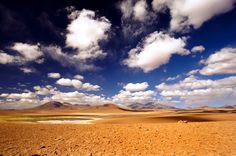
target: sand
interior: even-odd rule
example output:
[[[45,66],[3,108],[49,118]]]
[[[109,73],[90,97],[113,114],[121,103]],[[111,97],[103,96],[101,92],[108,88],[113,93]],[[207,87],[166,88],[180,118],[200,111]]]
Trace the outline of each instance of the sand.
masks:
[[[168,111],[127,113],[117,114],[109,114],[102,119],[91,124],[56,124],[5,122],[0,122],[0,155],[58,155],[123,155],[178,155],[182,156],[193,155],[199,156],[206,155],[212,156],[219,155],[232,156],[236,155],[236,115],[230,111],[216,111],[206,112],[202,110],[195,110],[193,111]],[[184,121],[188,118],[188,122]]]

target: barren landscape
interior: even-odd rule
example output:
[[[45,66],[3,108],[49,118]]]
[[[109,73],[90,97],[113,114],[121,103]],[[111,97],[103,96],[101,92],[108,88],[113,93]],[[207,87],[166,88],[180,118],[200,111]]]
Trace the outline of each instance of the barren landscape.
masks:
[[[88,108],[71,109],[59,108],[48,111],[40,109],[1,111],[0,138],[1,138],[0,149],[0,155],[10,155],[182,155],[236,155],[236,118],[235,109],[231,108],[211,108],[183,110],[171,110],[139,111],[130,111],[121,109],[111,104],[108,105]]]

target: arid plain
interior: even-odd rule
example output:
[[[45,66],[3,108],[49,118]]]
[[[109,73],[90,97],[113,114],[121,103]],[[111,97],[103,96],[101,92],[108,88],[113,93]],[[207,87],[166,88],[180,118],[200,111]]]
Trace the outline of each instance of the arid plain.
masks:
[[[1,116],[0,121],[0,155],[10,155],[182,155],[236,155],[236,110],[233,108],[207,108],[183,110],[165,109],[153,111],[130,111],[119,108],[113,105],[106,105],[95,107],[72,109],[59,108],[53,109],[33,109],[17,111],[13,110],[9,111],[0,111]]]

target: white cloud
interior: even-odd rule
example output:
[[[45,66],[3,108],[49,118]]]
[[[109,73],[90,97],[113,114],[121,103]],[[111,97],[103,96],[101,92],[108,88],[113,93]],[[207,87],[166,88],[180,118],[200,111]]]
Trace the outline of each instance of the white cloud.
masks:
[[[196,70],[192,70],[187,73],[187,76],[194,75],[199,72],[199,69],[194,69]]]
[[[177,79],[180,78],[180,75],[176,75],[175,77],[169,77],[165,80],[168,81],[172,81]]]
[[[0,97],[4,99],[1,101],[0,102],[0,108],[3,109],[20,109],[33,107],[38,105],[40,102],[37,97],[35,93],[31,92],[26,92],[22,93],[4,93],[0,94]]]
[[[67,93],[61,92],[52,96],[50,99],[51,100],[63,102],[67,102],[73,104],[84,104],[97,105],[102,104],[106,102],[106,99],[103,97],[97,95],[91,94],[79,93],[81,92],[76,91],[74,92],[65,92]]]
[[[150,10],[146,0],[124,0],[117,4],[120,10],[122,15],[121,20],[122,31],[125,39],[132,40],[133,40],[133,37],[136,37],[147,32],[151,32],[149,28],[153,29],[153,23],[157,22],[156,21],[156,13]]]
[[[126,0],[122,1],[119,5],[122,15],[122,19],[136,20],[141,22],[145,21],[148,17],[148,6],[146,2],[146,0],[132,1],[134,0]]]
[[[132,15],[133,11],[132,6],[133,8],[133,4],[132,0],[125,0],[121,2],[119,6],[122,13],[123,18],[130,18]]]
[[[96,91],[100,90],[100,86],[96,85],[93,85],[89,83],[85,83],[82,85],[82,89],[89,91]]]
[[[81,75],[78,74],[74,76],[74,78],[79,80],[83,80],[85,78]]]
[[[58,93],[56,88],[51,86],[52,85],[48,85],[44,87],[36,86],[33,87],[35,91],[35,94],[40,95],[50,95]]]
[[[43,56],[43,52],[40,49],[39,44],[35,45],[33,45],[25,43],[21,43],[17,42],[18,43],[14,43],[13,46],[9,47],[13,50],[14,50],[20,54],[20,61],[26,61],[24,62],[33,61],[37,61],[41,57]]]
[[[168,34],[166,34],[162,32],[154,32],[145,38],[141,45],[143,46],[138,45],[137,47],[130,50],[129,53],[129,58],[124,60],[123,63],[131,68],[141,68],[144,72],[148,72],[155,69],[160,67],[162,65],[168,63],[172,55],[175,54],[185,55],[189,54],[189,51],[184,48],[186,44],[186,39],[184,38],[176,38],[172,37]]]
[[[48,73],[48,77],[51,78],[52,78],[56,79],[61,77],[60,73]]]
[[[126,91],[141,91],[146,90],[149,86],[147,82],[144,82],[140,83],[129,83],[123,87]]]
[[[57,79],[56,83],[63,86],[72,86],[72,80],[67,78],[62,78],[58,80]]]
[[[110,21],[107,18],[103,17],[97,18],[94,11],[88,10],[83,9],[82,11],[73,11],[69,16],[70,19],[71,17],[71,22],[68,26],[67,29],[68,33],[66,35],[66,45],[73,48],[78,49],[77,54],[76,54],[78,58],[83,59],[88,59],[100,57],[104,57],[106,54],[101,50],[99,46],[99,42],[102,40],[106,40],[107,38],[107,33],[110,29],[111,25]]]
[[[145,21],[148,15],[147,9],[148,7],[146,1],[147,0],[140,0],[139,2],[138,0],[136,4],[135,4],[133,9],[134,19],[141,21]]]
[[[206,79],[198,79],[194,76],[192,75],[179,82],[174,84],[170,84],[162,83],[156,86],[156,87],[160,92],[160,94],[163,98],[172,100],[177,98],[179,100],[188,105],[206,105],[211,104],[215,102],[217,103],[221,102],[223,104],[236,99],[233,95],[235,94],[236,90],[236,78],[235,76],[223,78],[223,79],[216,80]]]
[[[97,105],[106,103],[107,101],[105,97],[96,95],[94,94],[81,93],[77,91],[71,92],[61,92],[56,89],[56,88],[49,85],[48,85],[44,87],[36,86],[35,87],[34,86],[35,92],[15,93],[1,93],[0,96],[0,109],[21,109],[34,107],[47,102],[52,101],[67,102],[73,104],[82,104]],[[40,99],[36,96],[39,95],[43,96],[43,99]]]
[[[182,32],[188,31],[192,25],[195,29],[196,29],[200,27],[203,23],[207,21],[213,17],[217,15],[219,15],[229,11],[234,8],[234,6],[235,0],[153,0],[152,4],[153,8],[156,12],[162,12],[166,10],[166,8],[169,8],[171,17],[170,28],[171,31]]]
[[[8,64],[13,62],[14,61],[14,57],[12,56],[7,54],[0,51],[0,64]]]
[[[27,74],[36,72],[37,71],[33,68],[25,67],[21,67],[20,70]]]
[[[200,61],[206,65],[202,70],[201,68],[200,72],[203,75],[226,74],[235,74],[236,72],[236,48],[224,48],[219,51],[215,52],[215,53],[210,55],[207,60]]]
[[[40,48],[39,46],[40,46],[39,44],[35,45],[24,43],[16,42],[9,48],[17,53],[14,55],[10,55],[2,51],[0,51],[0,64],[13,64],[20,65],[25,64],[29,62],[35,62],[39,64],[43,63],[44,59],[43,57],[43,53]]]
[[[56,83],[62,86],[71,86],[78,89],[89,91],[96,91],[100,90],[100,86],[97,85],[93,85],[89,83],[82,83],[80,80],[76,79],[60,78],[62,79],[57,80]]]
[[[57,46],[49,45],[51,46],[43,46],[42,48],[44,52],[48,54],[51,58],[57,61],[63,66],[68,67],[72,67],[77,68],[75,69],[82,71],[91,70],[95,70],[99,67],[94,66],[94,64],[90,61],[85,60],[81,60],[77,55],[71,54],[70,54],[63,52],[61,47]]]
[[[146,104],[152,102],[154,102],[156,100],[154,96],[155,96],[155,92],[150,90],[144,91],[133,92],[121,90],[118,94],[112,97],[112,101],[115,103],[123,105],[127,105],[137,103]]]
[[[191,50],[191,52],[195,53],[200,52],[200,53],[204,51],[205,49],[205,47],[201,45],[197,46],[194,46]]]

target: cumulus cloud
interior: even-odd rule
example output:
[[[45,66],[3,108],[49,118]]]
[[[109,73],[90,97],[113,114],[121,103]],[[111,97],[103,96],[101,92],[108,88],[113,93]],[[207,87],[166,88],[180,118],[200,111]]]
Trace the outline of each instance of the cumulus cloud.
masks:
[[[82,9],[84,10],[78,11],[76,10],[72,12],[69,16],[70,20],[71,18],[71,22],[68,26],[67,29],[68,33],[66,35],[66,43],[68,47],[71,47],[79,50],[77,52],[77,56],[81,59],[89,59],[93,58],[102,57],[106,55],[100,48],[99,43],[102,40],[106,40],[107,38],[107,33],[110,29],[111,25],[110,21],[106,18],[105,17],[101,17],[99,18],[95,16],[95,12],[90,10]]]
[[[1,93],[0,96],[0,109],[20,109],[31,108],[45,103],[50,101],[54,101],[65,102],[73,104],[81,104],[98,105],[106,103],[107,101],[105,97],[92,94],[82,93],[77,91],[71,92],[63,92],[59,91],[54,87],[48,85],[44,87],[36,86],[34,86],[34,88],[35,92],[12,93]],[[39,95],[43,97],[41,100],[37,95]]]
[[[50,95],[58,93],[57,88],[50,86],[52,85],[48,85],[44,87],[39,86],[35,86],[33,87],[35,91],[35,94],[40,95]]]
[[[0,108],[3,109],[20,109],[33,107],[38,105],[40,102],[37,97],[35,93],[31,92],[24,92],[22,93],[4,93],[0,94],[0,98],[4,99],[2,100],[4,101],[0,102]]]
[[[181,101],[188,105],[206,105],[211,104],[215,102],[224,104],[231,100],[235,100],[236,98],[235,94],[236,90],[236,77],[234,76],[216,80],[206,79],[199,79],[192,75],[182,80],[177,83],[171,84],[162,83],[156,86],[156,87],[160,92],[160,94],[163,98],[171,100],[175,100],[176,98]]]
[[[10,55],[8,55],[8,54],[1,51],[0,52],[0,64],[8,64],[13,62],[14,61],[14,57]]]
[[[168,8],[170,11],[171,18],[170,25],[170,29],[171,31],[180,32],[184,32],[188,31],[191,27],[194,27],[195,29],[199,28],[202,24],[210,19],[215,16],[218,15],[222,14],[229,11],[233,9],[234,7],[235,0],[223,0],[225,1],[219,0],[168,0],[153,0],[152,5],[153,9],[157,12],[164,12]]]
[[[126,91],[142,91],[147,89],[149,85],[148,84],[147,82],[143,82],[141,83],[129,83],[123,87]]]
[[[51,78],[52,78],[56,79],[61,77],[60,73],[48,73],[48,77]]]
[[[200,70],[200,74],[205,75],[223,74],[235,74],[236,72],[236,48],[224,48],[218,51],[213,54],[212,54],[205,60],[201,60],[201,64],[202,63],[206,65],[203,69]]]
[[[144,41],[135,48],[131,49],[129,52],[129,57],[123,61],[124,64],[131,68],[141,68],[144,72],[148,72],[160,67],[162,65],[168,63],[170,59],[173,54],[185,55],[189,55],[189,51],[184,48],[186,45],[186,39],[184,38],[175,38],[169,35],[162,32],[154,32],[145,38]]]
[[[77,79],[62,78],[58,80],[57,79],[56,83],[62,86],[69,86],[67,87],[71,86],[77,89],[79,89],[89,91],[96,91],[100,90],[100,86],[96,85],[93,85],[89,83],[84,83]]]
[[[0,64],[13,64],[20,65],[25,64],[29,62],[35,62],[40,64],[43,63],[44,59],[43,58],[43,53],[40,48],[40,45],[38,44],[35,45],[31,44],[17,42],[12,45],[12,46],[8,47],[15,52],[17,53],[14,55],[10,55],[2,51],[0,51]]]
[[[14,43],[12,47],[9,47],[13,50],[17,51],[22,57],[22,59],[25,59],[25,61],[33,61],[39,59],[43,54],[39,47],[39,44],[35,45],[28,44],[24,43],[22,43],[16,42],[18,43]]]
[[[46,100],[51,100],[63,102],[67,102],[73,104],[84,104],[97,105],[102,104],[106,102],[106,99],[104,97],[92,94],[89,94],[81,93],[77,91],[73,92],[59,92],[59,93],[54,95],[48,99]]]
[[[83,80],[85,78],[81,75],[78,74],[74,76],[74,78],[79,80]]]
[[[155,96],[155,92],[150,90],[144,91],[142,91],[134,92],[122,90],[117,94],[112,97],[112,101],[115,103],[123,105],[127,105],[137,103],[146,104],[152,102],[154,102],[156,100]]]
[[[201,45],[197,46],[194,46],[191,50],[191,52],[195,53],[200,52],[200,53],[204,51],[205,49],[205,47]]]

